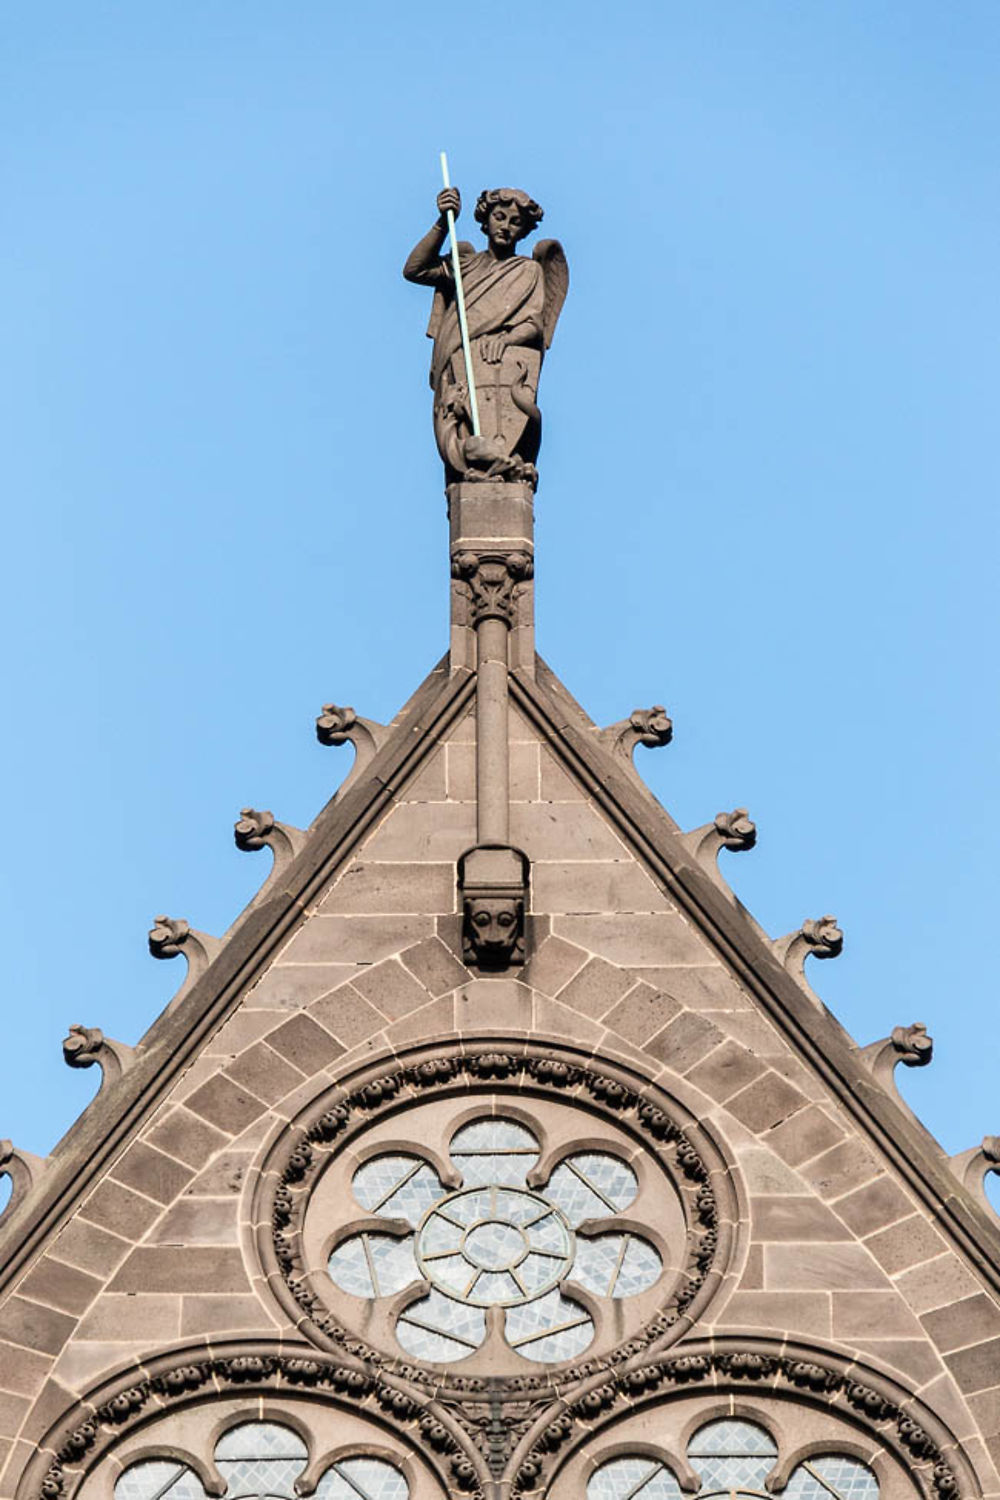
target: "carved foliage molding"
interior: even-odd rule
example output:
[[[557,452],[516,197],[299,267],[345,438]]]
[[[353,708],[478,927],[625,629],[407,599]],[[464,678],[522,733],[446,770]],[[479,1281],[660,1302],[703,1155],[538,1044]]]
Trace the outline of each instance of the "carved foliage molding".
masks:
[[[139,1372],[131,1384],[126,1376],[88,1402],[83,1400],[57,1427],[26,1472],[17,1493],[20,1500],[70,1500],[91,1468],[129,1428],[175,1406],[215,1394],[309,1392],[389,1420],[393,1426],[407,1433],[435,1468],[444,1488],[462,1492],[472,1500],[482,1500],[482,1470],[446,1417],[417,1394],[357,1366],[347,1366],[301,1351],[277,1351],[272,1345],[262,1342],[241,1344],[239,1352],[220,1358],[201,1350],[189,1351],[182,1363],[176,1356],[156,1362],[155,1373]]]
[[[811,1350],[771,1352],[765,1340],[744,1343],[722,1339],[710,1346],[702,1343],[675,1352],[672,1357],[607,1372],[531,1432],[518,1455],[513,1496],[533,1495],[545,1488],[573,1445],[592,1436],[594,1428],[623,1413],[697,1387],[720,1394],[752,1386],[776,1394],[830,1406],[874,1429],[921,1485],[924,1493],[939,1500],[970,1500],[979,1493],[974,1474],[951,1435],[916,1398],[860,1365]]]
[[[340,1349],[377,1369],[391,1369],[416,1385],[464,1395],[486,1386],[482,1379],[425,1368],[394,1352],[375,1348],[343,1326],[316,1290],[302,1251],[302,1229],[312,1187],[333,1155],[382,1112],[434,1090],[452,1091],[467,1099],[470,1085],[520,1087],[525,1093],[559,1091],[615,1116],[623,1126],[631,1126],[672,1170],[687,1222],[686,1262],[656,1315],[629,1341],[592,1360],[506,1380],[497,1398],[523,1400],[556,1392],[608,1366],[618,1365],[656,1344],[681,1337],[719,1281],[730,1250],[732,1207],[722,1213],[714,1182],[725,1180],[721,1160],[672,1117],[662,1096],[653,1089],[642,1094],[624,1078],[526,1047],[522,1050],[441,1053],[372,1078],[352,1089],[325,1096],[275,1148],[262,1178],[254,1213],[264,1271],[302,1333],[323,1347]]]

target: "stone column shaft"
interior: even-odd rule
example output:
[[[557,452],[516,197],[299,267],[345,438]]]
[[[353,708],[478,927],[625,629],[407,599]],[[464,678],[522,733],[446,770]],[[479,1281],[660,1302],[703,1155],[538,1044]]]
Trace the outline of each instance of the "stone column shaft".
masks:
[[[508,626],[504,620],[494,617],[481,620],[477,627],[477,746],[476,769],[477,793],[477,840],[479,844],[507,844],[509,840],[509,746],[508,723]]]

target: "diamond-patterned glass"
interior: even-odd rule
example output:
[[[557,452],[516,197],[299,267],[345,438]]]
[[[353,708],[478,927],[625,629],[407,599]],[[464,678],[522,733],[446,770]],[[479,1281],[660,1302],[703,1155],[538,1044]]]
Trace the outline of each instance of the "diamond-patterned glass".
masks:
[[[392,1465],[379,1459],[353,1458],[335,1462],[324,1474],[315,1491],[316,1500],[407,1500],[408,1486],[404,1475]]]
[[[649,1459],[625,1457],[603,1465],[590,1476],[587,1485],[587,1500],[622,1500],[635,1495],[663,1466]]]
[[[758,1425],[732,1419],[723,1419],[706,1425],[696,1433],[689,1444],[688,1455],[691,1464],[702,1480],[704,1490],[709,1492],[742,1490],[759,1493],[764,1491],[765,1479],[773,1468],[777,1457],[777,1448],[769,1433]]]
[[[700,1455],[758,1455],[776,1458],[777,1448],[769,1433],[757,1424],[731,1419],[722,1419],[705,1425],[694,1434],[688,1448],[689,1457]]]
[[[637,1178],[631,1168],[619,1159],[603,1153],[579,1153],[565,1159],[554,1171],[545,1190],[545,1195],[560,1208],[574,1227],[586,1219],[607,1217],[625,1208],[635,1197],[638,1190]]]
[[[121,1474],[114,1486],[115,1500],[207,1500],[202,1485],[190,1468],[173,1460],[148,1460],[134,1464]]]
[[[436,1173],[427,1163],[416,1157],[387,1155],[375,1158],[358,1169],[353,1178],[353,1188],[356,1199],[362,1208],[386,1217],[402,1218],[414,1225],[418,1224],[426,1211],[443,1195],[444,1190]]]
[[[388,1235],[363,1233],[351,1237],[341,1243],[329,1257],[328,1270],[332,1280],[343,1290],[354,1295],[367,1298],[389,1295],[418,1279],[420,1274],[414,1259],[412,1236],[400,1240]]]
[[[539,1160],[540,1150],[538,1140],[523,1126],[511,1120],[489,1118],[476,1121],[460,1129],[452,1139],[450,1154],[454,1165],[461,1172],[465,1186],[484,1184],[524,1185],[528,1170]]]
[[[652,1244],[638,1236],[627,1235],[617,1278],[610,1294],[617,1298],[634,1296],[644,1291],[656,1282],[662,1272],[662,1261],[658,1252]]]
[[[593,1324],[591,1318],[580,1305],[567,1299],[556,1288],[531,1301],[507,1310],[505,1332],[508,1343],[529,1358],[549,1362],[557,1362],[574,1356],[588,1346],[593,1335]]]
[[[820,1480],[828,1492],[844,1500],[878,1500],[878,1483],[874,1474],[862,1463],[845,1455],[829,1455],[810,1459],[796,1470],[792,1477],[790,1485],[802,1474]]]
[[[453,1299],[433,1288],[428,1295],[407,1307],[396,1322],[396,1337],[408,1353],[438,1361],[449,1362],[463,1358],[481,1345],[485,1336],[485,1314],[481,1308],[472,1307]]]

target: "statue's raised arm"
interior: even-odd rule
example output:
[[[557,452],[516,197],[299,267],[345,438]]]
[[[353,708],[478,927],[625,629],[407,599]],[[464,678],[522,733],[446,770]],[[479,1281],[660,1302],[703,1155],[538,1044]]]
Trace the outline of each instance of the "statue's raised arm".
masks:
[[[466,241],[457,244],[471,350],[471,360],[480,424],[480,436],[473,433],[469,386],[456,297],[455,275],[450,258],[442,255],[449,209],[457,217],[462,202],[456,189],[448,188],[437,196],[439,218],[408,256],[403,273],[408,280],[435,288],[428,335],[435,341],[429,378],[434,394],[434,431],[446,472],[446,484],[462,480],[498,480],[536,484],[536,462],[541,436],[541,415],[537,402],[538,378],[545,349],[549,348],[568,286],[568,266],[561,245],[553,239],[540,242],[531,258],[516,254],[516,244],[535,229],[543,216],[540,206],[523,191],[505,188],[483,191],[476,202],[475,217],[487,238],[487,249],[478,252]]]

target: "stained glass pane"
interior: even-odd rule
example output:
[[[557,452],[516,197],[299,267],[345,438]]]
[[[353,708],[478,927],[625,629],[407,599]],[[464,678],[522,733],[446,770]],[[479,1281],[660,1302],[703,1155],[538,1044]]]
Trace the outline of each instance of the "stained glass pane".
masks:
[[[776,1457],[777,1448],[769,1433],[759,1425],[732,1419],[722,1419],[705,1425],[693,1436],[688,1449],[689,1457],[700,1455],[742,1455],[746,1454]]]
[[[401,1472],[388,1463],[375,1459],[353,1458],[336,1462],[322,1477],[315,1492],[316,1500],[407,1500],[408,1492],[407,1481]]]
[[[523,1186],[527,1172],[538,1160],[540,1152],[538,1141],[529,1130],[514,1121],[490,1118],[476,1121],[460,1129],[451,1142],[451,1157],[454,1165],[462,1174],[464,1185],[469,1186],[491,1183],[513,1186]]]
[[[556,1362],[571,1358],[588,1346],[593,1336],[593,1322],[581,1306],[563,1297],[556,1288],[529,1302],[507,1310],[505,1332],[508,1343],[528,1358],[548,1362]]]
[[[603,1218],[621,1210],[634,1200],[638,1189],[637,1177],[629,1166],[617,1158],[601,1153],[580,1153],[566,1159],[553,1171],[544,1195],[559,1207],[574,1226],[589,1218]]]
[[[860,1462],[845,1455],[829,1455],[810,1459],[794,1471],[786,1491],[801,1500],[812,1500],[813,1495],[819,1500],[829,1500],[830,1493],[842,1500],[878,1500],[878,1483],[873,1472]]]
[[[681,1500],[681,1492],[676,1479],[670,1470],[660,1463],[644,1458],[625,1457],[604,1465],[592,1474],[587,1485],[587,1500],[632,1500],[635,1496],[645,1500]]]
[[[691,1464],[701,1478],[705,1489],[711,1491],[745,1490],[759,1492],[764,1489],[764,1481],[776,1462],[777,1450],[773,1440],[765,1430],[755,1424],[729,1419],[724,1419],[704,1426],[693,1438],[688,1449]]]
[[[655,1283],[663,1269],[659,1254],[649,1242],[630,1234],[600,1236],[594,1239],[578,1239],[576,1257],[571,1275],[579,1284],[599,1295],[619,1298],[637,1295]]]
[[[328,1271],[334,1283],[350,1294],[367,1298],[390,1295],[421,1277],[414,1258],[412,1235],[400,1240],[388,1235],[363,1233],[344,1240],[331,1255],[328,1262]]]
[[[425,1297],[408,1307],[397,1321],[396,1336],[402,1347],[415,1356],[448,1363],[463,1358],[479,1346],[485,1337],[485,1315],[482,1309],[463,1304],[434,1289]]]
[[[115,1500],[199,1500],[207,1500],[202,1485],[190,1468],[174,1460],[150,1460],[131,1465],[117,1480],[114,1488]]]

